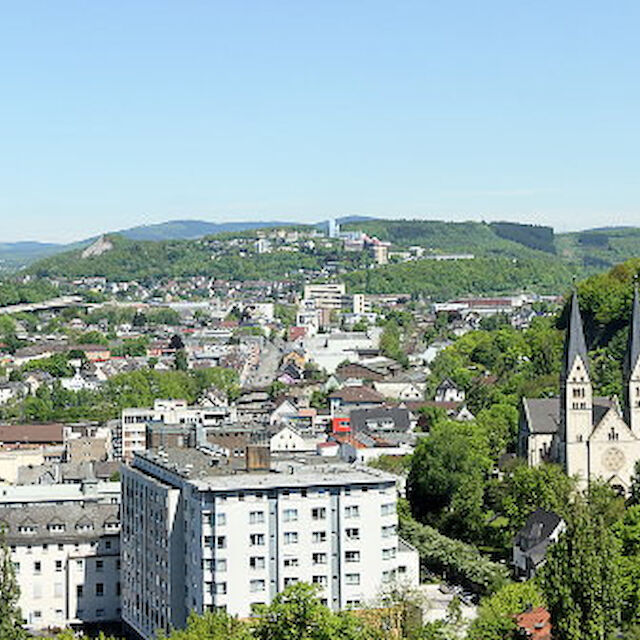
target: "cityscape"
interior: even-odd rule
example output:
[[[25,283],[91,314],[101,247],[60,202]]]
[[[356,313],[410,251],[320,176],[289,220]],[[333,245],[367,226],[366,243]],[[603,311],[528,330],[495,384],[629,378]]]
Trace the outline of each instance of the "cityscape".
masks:
[[[639,6],[625,1],[617,5],[476,3],[325,3],[83,3],[5,3],[0,29],[6,81],[0,130],[5,152],[0,171],[0,640],[638,640],[640,633],[640,239],[636,164]]]

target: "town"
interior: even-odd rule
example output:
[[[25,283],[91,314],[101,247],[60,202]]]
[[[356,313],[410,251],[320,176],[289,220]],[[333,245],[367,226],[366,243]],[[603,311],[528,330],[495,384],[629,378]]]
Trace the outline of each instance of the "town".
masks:
[[[68,628],[90,634],[100,631],[149,639],[187,626],[190,613],[220,612],[246,620],[300,584],[313,585],[319,603],[333,611],[367,615],[403,635],[419,627],[445,637],[496,637],[506,628],[541,639],[552,625],[542,580],[547,550],[572,526],[571,494],[588,496],[595,486],[611,512],[634,502],[640,477],[637,388],[640,384],[640,299],[631,279],[620,294],[633,301],[626,314],[609,319],[626,327],[625,365],[619,367],[619,382],[589,355],[582,315],[594,316],[598,308],[580,309],[580,295],[590,278],[566,299],[562,290],[487,296],[464,295],[441,301],[407,292],[379,293],[355,292],[339,258],[333,266],[265,280],[224,281],[203,276],[127,280],[121,277],[36,275],[39,267],[5,281],[22,299],[6,300],[0,320],[3,336],[0,393],[0,522],[19,593],[17,601],[26,629],[36,634]],[[319,229],[269,229],[199,241],[220,256],[243,250],[247,261],[272,251],[294,254],[331,244],[370,260],[369,269],[389,268],[389,259],[418,264],[476,264],[472,253],[426,255],[418,246],[406,251],[358,231],[343,232],[334,219]],[[77,265],[99,265],[120,240],[103,235],[72,254]],[[512,607],[495,618],[492,602],[512,592]],[[622,535],[634,524],[632,505],[616,530]],[[595,396],[609,385],[618,395]],[[405,612],[389,621],[388,610]]]

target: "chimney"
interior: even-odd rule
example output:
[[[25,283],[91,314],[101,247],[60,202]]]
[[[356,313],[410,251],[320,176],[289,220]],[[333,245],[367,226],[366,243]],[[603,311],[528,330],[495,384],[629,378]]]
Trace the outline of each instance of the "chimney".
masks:
[[[251,444],[247,446],[245,452],[246,470],[249,472],[255,471],[270,472],[270,449],[268,446]]]

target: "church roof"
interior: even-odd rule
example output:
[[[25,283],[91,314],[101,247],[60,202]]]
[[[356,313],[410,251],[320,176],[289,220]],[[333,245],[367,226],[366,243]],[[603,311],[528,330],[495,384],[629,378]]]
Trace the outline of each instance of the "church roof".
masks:
[[[572,298],[565,344],[564,365],[565,379],[577,357],[580,356],[588,373],[589,373],[589,362],[582,321],[580,313],[577,292],[574,290]]]
[[[634,294],[629,332],[629,337],[627,357],[626,362],[626,377],[631,375],[640,357],[640,300],[637,282],[634,288]]]
[[[560,398],[556,397],[554,398],[523,398],[524,409],[529,429],[532,434],[554,434],[559,431],[560,421]],[[609,410],[617,406],[615,398],[597,397],[593,397],[592,422],[593,427],[597,426]]]

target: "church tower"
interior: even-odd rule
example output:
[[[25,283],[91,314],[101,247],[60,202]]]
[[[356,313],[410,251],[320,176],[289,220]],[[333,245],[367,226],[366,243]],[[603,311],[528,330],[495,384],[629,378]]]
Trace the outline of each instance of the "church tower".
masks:
[[[577,292],[574,291],[571,302],[564,354],[564,359],[561,383],[561,450],[566,473],[571,476],[578,474],[585,483],[589,477],[589,462],[588,439],[591,433],[593,416],[592,391],[588,357],[582,322],[579,309]]]
[[[634,295],[629,330],[628,347],[625,360],[624,381],[625,400],[624,404],[625,420],[635,436],[640,438],[640,301],[637,281],[634,288]]]

